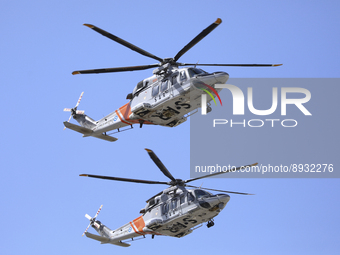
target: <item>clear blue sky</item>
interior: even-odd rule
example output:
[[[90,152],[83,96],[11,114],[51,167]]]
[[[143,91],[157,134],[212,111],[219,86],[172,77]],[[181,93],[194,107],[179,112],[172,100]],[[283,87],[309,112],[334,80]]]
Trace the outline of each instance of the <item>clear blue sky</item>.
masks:
[[[154,60],[142,56],[90,30],[83,23],[94,24],[160,57],[172,57],[197,34],[218,18],[222,19],[222,24],[181,58],[181,62],[220,63],[284,63],[280,68],[217,68],[226,71],[233,77],[316,78],[339,78],[340,61],[339,36],[339,4],[335,1],[203,1],[66,1],[34,1],[4,1],[0,3],[1,38],[0,42],[1,76],[1,174],[0,180],[2,228],[0,240],[2,254],[106,254],[118,253],[130,254],[155,252],[165,254],[188,252],[199,254],[216,253],[239,254],[340,254],[339,236],[339,179],[214,179],[203,182],[207,187],[256,193],[256,197],[233,196],[225,209],[215,220],[216,225],[208,230],[205,226],[190,235],[180,239],[161,237],[134,242],[130,248],[102,245],[81,235],[89,223],[84,214],[94,215],[101,204],[104,205],[99,219],[113,230],[139,216],[139,210],[145,206],[145,200],[160,191],[163,187],[104,181],[78,177],[82,173],[88,173],[146,179],[167,180],[149,158],[144,148],[153,149],[176,178],[188,178],[190,165],[190,122],[175,128],[147,127],[120,134],[118,142],[112,143],[90,138],[82,138],[80,134],[68,130],[63,131],[63,122],[70,116],[63,111],[63,107],[73,107],[82,91],[86,91],[79,109],[84,109],[90,117],[99,119],[127,102],[125,98],[139,81],[151,75],[151,70],[125,73],[71,76],[73,70],[148,64],[154,64]],[[313,136],[328,135],[327,140],[340,141],[336,129],[319,129],[320,133],[311,133],[311,146],[325,146],[323,153],[338,150],[338,147],[328,147],[327,143],[313,144]],[[333,162],[339,169],[339,158],[333,158]],[[215,68],[204,68],[208,71],[217,71]],[[301,153],[295,147],[286,148]],[[233,158],[232,152],[227,157]]]

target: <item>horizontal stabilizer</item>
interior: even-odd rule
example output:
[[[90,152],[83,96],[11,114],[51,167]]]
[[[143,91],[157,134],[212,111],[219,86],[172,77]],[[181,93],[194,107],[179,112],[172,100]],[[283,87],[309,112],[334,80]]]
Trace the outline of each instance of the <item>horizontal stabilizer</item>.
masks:
[[[66,121],[65,120],[64,124],[66,128],[70,129],[83,134],[85,136],[92,136],[93,131],[90,129],[80,126],[70,123]],[[93,137],[101,139],[112,142],[117,141],[118,139],[114,137],[108,135],[100,134],[94,134]]]
[[[87,237],[101,242],[101,244],[105,244],[108,243],[115,245],[117,245],[123,247],[129,247],[131,244],[121,242],[111,243],[110,243],[110,239],[108,238],[96,235],[86,232],[85,234]]]
[[[108,135],[101,134],[97,134],[92,137],[94,137],[108,141],[113,142],[118,140],[119,139]]]
[[[89,238],[99,241],[104,244],[105,243],[109,243],[110,241],[108,238],[97,235],[92,234],[88,232],[86,232],[85,235]]]
[[[92,130],[87,128],[83,127],[70,123],[66,121],[64,123],[65,127],[75,131],[81,133],[85,135],[87,135],[93,132]]]
[[[132,245],[127,243],[121,242],[117,242],[115,243],[111,243],[111,244],[123,247],[128,247]]]

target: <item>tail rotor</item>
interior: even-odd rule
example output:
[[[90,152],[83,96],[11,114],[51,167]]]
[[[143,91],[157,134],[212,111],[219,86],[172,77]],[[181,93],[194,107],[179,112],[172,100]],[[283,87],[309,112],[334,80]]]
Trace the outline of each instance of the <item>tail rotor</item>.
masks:
[[[101,205],[96,214],[93,218],[87,214],[85,216],[88,220],[89,218],[90,223],[82,235],[83,237],[84,235],[92,224],[97,228],[101,227],[100,226],[95,220],[101,210],[103,205]]]
[[[73,115],[74,116],[76,114],[83,114],[86,112],[83,110],[77,110],[77,108],[79,105],[81,100],[84,93],[85,92],[82,92],[79,98],[75,107],[73,108],[64,108],[64,111],[69,112],[71,112],[71,114],[67,122],[71,122],[70,121]],[[64,127],[64,131],[66,128],[67,127]]]

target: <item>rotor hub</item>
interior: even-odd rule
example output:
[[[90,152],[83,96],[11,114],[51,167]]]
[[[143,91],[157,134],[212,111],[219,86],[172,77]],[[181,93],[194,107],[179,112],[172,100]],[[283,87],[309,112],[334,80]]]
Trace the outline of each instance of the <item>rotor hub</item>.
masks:
[[[177,179],[173,180],[171,182],[167,183],[172,186],[185,186],[185,182],[181,179]]]

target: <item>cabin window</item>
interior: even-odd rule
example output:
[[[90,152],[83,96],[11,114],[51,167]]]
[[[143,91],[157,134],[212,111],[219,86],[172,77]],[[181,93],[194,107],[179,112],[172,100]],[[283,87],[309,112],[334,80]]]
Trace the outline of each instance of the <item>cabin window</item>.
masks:
[[[145,85],[144,81],[141,81],[137,83],[136,87],[135,87],[131,96],[128,95],[128,99],[130,97],[134,98],[132,97],[139,95],[137,94],[145,88],[144,83]]]
[[[155,204],[155,200],[153,199],[152,198],[149,202],[149,206],[151,206]]]
[[[161,91],[162,94],[165,90],[169,89],[168,88],[168,80],[166,80],[162,82],[160,91]]]
[[[172,85],[173,85],[177,83],[177,80],[178,74],[175,74],[172,78],[171,76],[171,81]]]
[[[169,207],[170,206],[166,203],[165,202],[162,206],[162,213],[163,215],[167,213],[168,213]]]
[[[180,204],[186,203],[185,202],[185,195],[182,195],[180,198]]]
[[[159,85],[157,85],[153,87],[152,92],[152,97],[154,97],[158,95],[159,91]]]
[[[173,210],[177,208],[177,198],[176,198],[172,200],[171,203],[171,209],[173,209]]]
[[[141,89],[143,86],[143,81],[140,81],[137,85],[137,90]]]

